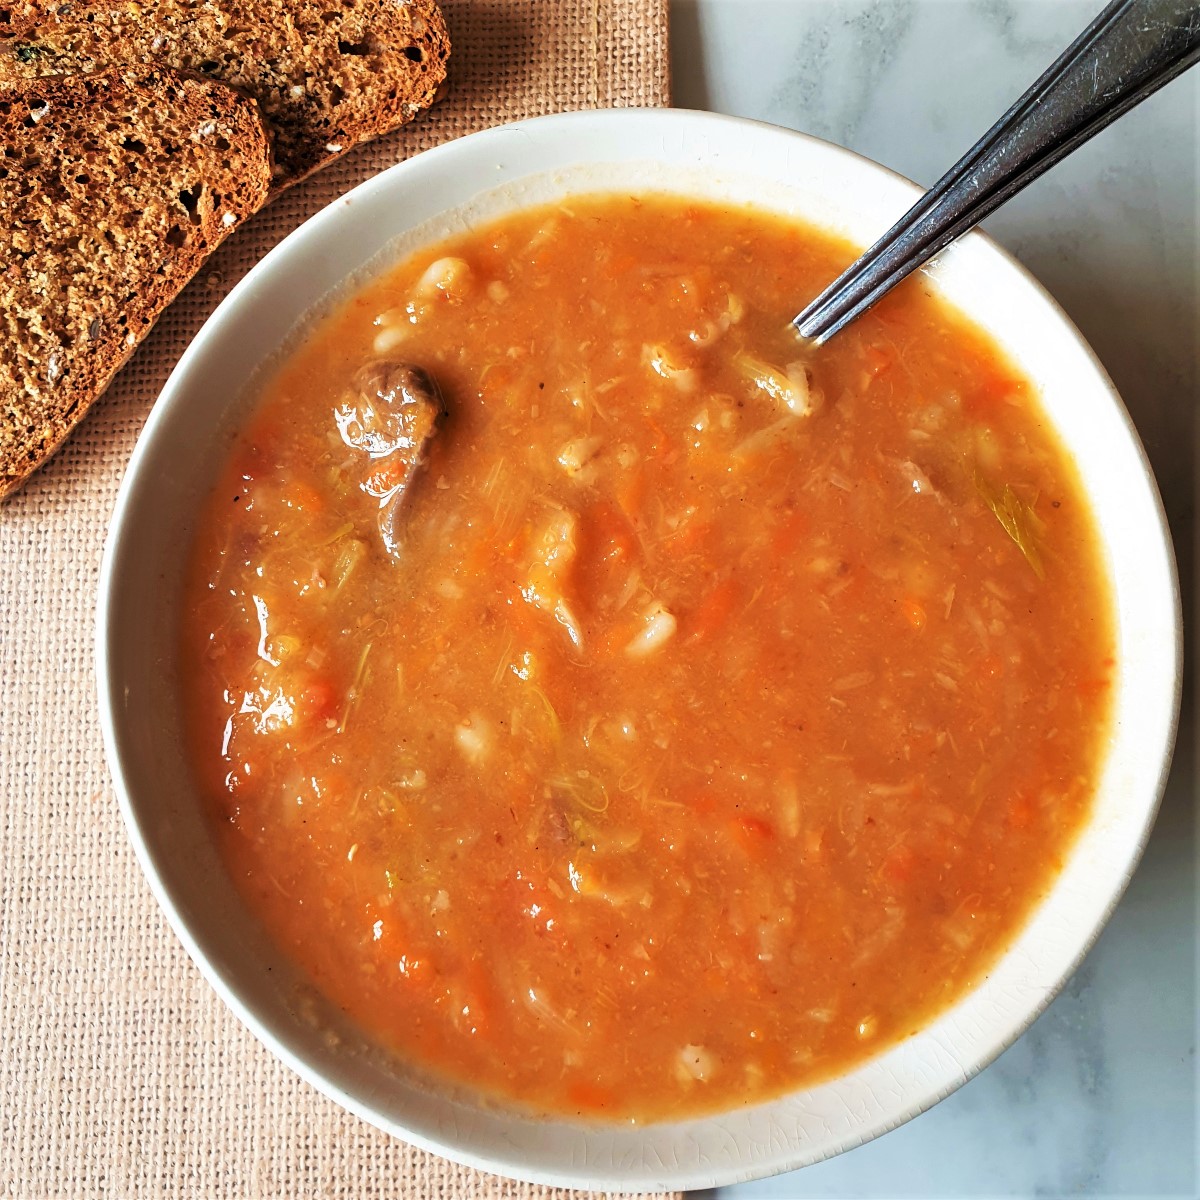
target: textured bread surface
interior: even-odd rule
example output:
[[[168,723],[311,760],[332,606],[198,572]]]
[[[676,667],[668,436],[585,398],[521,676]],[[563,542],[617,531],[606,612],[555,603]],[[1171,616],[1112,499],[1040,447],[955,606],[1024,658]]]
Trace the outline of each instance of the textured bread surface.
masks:
[[[0,225],[11,246],[0,284],[0,497],[11,491],[59,445],[208,254],[267,198],[272,161],[266,129],[256,102],[221,84],[166,69],[135,66],[0,86]]]
[[[5,7],[0,0],[0,81],[90,71],[122,61],[158,64],[211,77],[240,89],[257,99],[272,128],[278,184],[293,182],[354,145],[406,123],[432,103],[444,79],[450,45],[444,21],[434,0],[167,0],[139,5],[128,0],[75,0],[71,4],[45,0]]]

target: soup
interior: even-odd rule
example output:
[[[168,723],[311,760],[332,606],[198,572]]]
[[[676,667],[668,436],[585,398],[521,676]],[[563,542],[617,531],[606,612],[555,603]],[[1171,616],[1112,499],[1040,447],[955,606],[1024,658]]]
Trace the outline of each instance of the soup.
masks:
[[[316,326],[269,382],[200,521],[184,605],[182,672],[195,764],[222,853],[250,908],[326,995],[417,1070],[531,1110],[645,1122],[752,1103],[845,1071],[927,1024],[982,979],[1048,889],[1087,816],[1108,734],[1114,639],[1108,586],[1076,473],[1044,422],[1034,392],[988,340],[913,278],[824,348],[802,350],[788,320],[854,253],[833,237],[760,212],[661,196],[600,195],[517,213],[424,250],[369,284]]]

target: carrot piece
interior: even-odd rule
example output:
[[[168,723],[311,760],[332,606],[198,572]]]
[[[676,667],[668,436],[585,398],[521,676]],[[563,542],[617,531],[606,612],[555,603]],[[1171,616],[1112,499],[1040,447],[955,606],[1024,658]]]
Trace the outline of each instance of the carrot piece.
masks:
[[[371,471],[363,481],[363,489],[373,496],[384,497],[405,483],[411,471],[411,464],[398,455],[384,460]]]
[[[975,386],[969,389],[964,396],[964,408],[974,415],[984,415],[1012,397],[1024,394],[1026,390],[1023,381],[1003,370],[994,368],[983,370],[974,382]]]
[[[508,402],[516,397],[511,394],[517,375],[515,368],[506,363],[492,363],[484,370],[479,379],[477,385],[480,396],[485,400],[497,402]]]
[[[618,505],[632,526],[638,523],[646,494],[647,486],[645,471],[635,467],[616,489],[615,496]]]
[[[886,856],[879,873],[889,882],[896,884],[907,883],[911,878],[916,862],[916,856],[911,847],[902,844],[893,848]]]
[[[487,531],[483,536],[469,546],[462,556],[462,568],[468,579],[488,576],[498,554],[504,554],[504,547],[497,547],[492,531]]]
[[[698,549],[711,534],[712,525],[693,516],[677,530],[659,543],[659,550],[665,557],[683,558]]]
[[[1026,830],[1033,824],[1035,816],[1035,809],[1030,799],[1023,795],[1015,798],[1010,802],[1006,815],[1006,822],[1010,828],[1017,830]]]
[[[629,644],[645,626],[641,615],[631,616],[622,617],[609,625],[594,641],[602,658],[616,656],[622,653]]]
[[[871,374],[877,376],[892,365],[896,357],[893,349],[876,346],[866,348],[865,355]]]
[[[480,960],[472,959],[463,972],[464,988],[462,994],[462,1018],[472,1034],[485,1037],[489,1034],[492,1015],[496,1007],[495,992],[491,977]]]
[[[750,857],[759,857],[764,852],[768,844],[775,840],[774,828],[767,822],[757,817],[738,815],[731,819],[727,826],[731,839]]]
[[[312,514],[320,513],[324,507],[324,499],[315,488],[301,480],[295,478],[287,486],[282,494],[283,501],[286,506],[297,511]]]
[[[803,858],[805,862],[816,863],[820,862],[824,859],[823,834],[821,830],[810,828],[805,831],[803,841]]]
[[[614,1097],[611,1090],[597,1083],[586,1080],[575,1080],[567,1086],[567,1098],[571,1106],[583,1111],[593,1111],[605,1109],[613,1103]]]
[[[598,501],[584,513],[584,531],[591,547],[602,561],[626,561],[632,557],[637,543],[627,515],[619,508],[606,501]]]
[[[637,256],[631,253],[619,253],[612,255],[607,264],[606,273],[609,278],[616,279],[626,274],[639,264]]]
[[[1111,687],[1112,680],[1107,676],[1101,675],[1080,679],[1076,686],[1077,693],[1085,699],[1098,697]]]
[[[901,606],[905,617],[913,629],[919,632],[925,627],[927,616],[924,608],[916,597],[909,596],[904,598]]]
[[[783,557],[795,551],[808,533],[810,526],[808,515],[804,512],[792,510],[779,524],[772,539],[771,548],[775,557]]]
[[[391,909],[383,909],[368,901],[364,906],[367,929],[366,945],[379,964],[400,977],[419,992],[427,992],[433,984],[435,972],[427,954],[416,948],[410,935],[397,913]]]
[[[979,665],[981,673],[986,677],[995,679],[1002,678],[1005,673],[1003,658],[995,654],[988,654],[981,659]]]
[[[735,577],[731,576],[716,585],[688,616],[685,623],[685,634],[693,641],[702,641],[711,637],[724,627],[735,606],[741,589]]]
[[[646,457],[651,458],[660,456],[667,450],[669,442],[668,436],[666,431],[659,422],[648,416],[644,419],[654,438],[647,452]]]
[[[337,718],[341,706],[337,691],[329,678],[314,676],[300,688],[296,697],[295,706],[296,715],[303,723],[315,723]]]

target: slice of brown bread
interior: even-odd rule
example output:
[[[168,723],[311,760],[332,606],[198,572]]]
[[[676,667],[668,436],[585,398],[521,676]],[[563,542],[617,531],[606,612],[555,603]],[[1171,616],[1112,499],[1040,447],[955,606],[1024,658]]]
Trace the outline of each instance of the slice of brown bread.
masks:
[[[0,497],[11,491],[55,450],[205,258],[237,224],[265,202],[272,174],[267,130],[256,102],[217,82],[183,76],[169,69],[133,66],[79,76],[50,77],[0,88],[0,225],[11,244],[0,283]]]
[[[354,145],[402,125],[432,103],[444,78],[451,43],[436,0],[212,0],[202,4],[181,0],[140,4],[125,0],[39,0],[5,8],[0,0],[0,81],[90,70],[120,62],[155,63],[210,76],[257,98],[273,130],[278,184],[292,183]]]

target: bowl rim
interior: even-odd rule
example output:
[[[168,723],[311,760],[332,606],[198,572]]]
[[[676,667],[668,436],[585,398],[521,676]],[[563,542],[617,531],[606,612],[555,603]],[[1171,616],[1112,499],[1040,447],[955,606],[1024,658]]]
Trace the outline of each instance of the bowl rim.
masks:
[[[340,220],[345,207],[403,186],[411,174],[437,169],[441,163],[493,145],[509,148],[514,131],[531,135],[569,133],[583,144],[588,130],[600,125],[639,123],[686,137],[689,129],[735,135],[750,127],[871,170],[916,199],[924,190],[901,175],[850,150],[809,135],[759,121],[680,109],[612,109],[559,113],[493,127],[434,147],[384,170],[329,203],[281,240],[230,290],[183,352],[154,404],[132,454],[117,495],[101,562],[95,630],[97,690],[105,755],[127,832],[152,892],[193,962],[242,1024],[280,1060],[326,1096],[378,1128],[422,1148],[476,1168],[551,1186],[647,1190],[727,1185],[795,1169],[855,1147],[921,1113],[987,1066],[1027,1029],[1057,995],[1093,945],[1125,891],[1150,836],[1167,781],[1180,714],[1183,650],[1181,595],[1170,530],[1151,466],[1132,420],[1103,365],[1065,312],[1024,266],[978,229],[968,234],[946,254],[961,254],[960,246],[981,246],[1054,314],[1065,336],[1084,354],[1109,395],[1145,478],[1166,556],[1172,618],[1173,677],[1169,720],[1164,727],[1154,794],[1116,886],[1068,969],[976,1060],[961,1065],[958,1077],[947,1086],[916,1088],[905,1104],[833,1141],[815,1156],[799,1144],[765,1159],[742,1155],[741,1166],[661,1164],[632,1178],[628,1169],[612,1164],[607,1172],[596,1164],[532,1169],[516,1150],[507,1157],[447,1143],[420,1131],[401,1126],[327,1078],[315,1064],[291,1049],[242,997],[234,983],[215,967],[177,904],[171,886],[149,846],[127,767],[127,749],[120,730],[121,708],[113,667],[121,560],[138,483],[154,461],[156,439],[185,393],[188,377],[233,313],[253,302],[254,290],[281,265]]]

